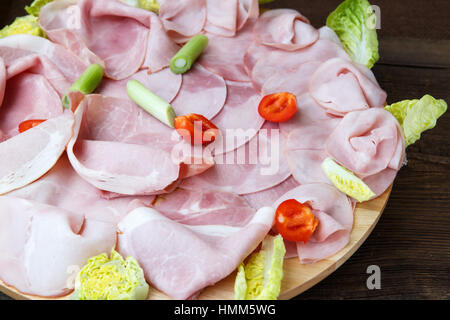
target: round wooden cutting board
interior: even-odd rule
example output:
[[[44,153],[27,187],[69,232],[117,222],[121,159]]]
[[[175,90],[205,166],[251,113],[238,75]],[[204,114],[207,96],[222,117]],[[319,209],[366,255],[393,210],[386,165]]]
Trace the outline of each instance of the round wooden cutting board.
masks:
[[[370,201],[357,205],[354,214],[354,224],[349,244],[339,252],[333,256],[315,263],[306,265],[302,265],[297,258],[286,259],[284,265],[284,279],[283,277],[280,299],[289,299],[307,290],[328,276],[344,263],[359,248],[369,235],[377,223],[387,203],[392,187],[379,197]],[[234,280],[237,273],[233,273],[225,279],[215,285],[204,290],[198,299],[208,299],[212,300],[219,299],[230,300],[234,298]],[[14,299],[37,299],[41,300],[42,298],[22,294],[13,288],[6,285],[0,281],[0,290]],[[155,289],[151,288],[149,298],[153,300],[158,299],[169,299],[169,297]],[[61,299],[66,299],[69,297],[62,297]]]

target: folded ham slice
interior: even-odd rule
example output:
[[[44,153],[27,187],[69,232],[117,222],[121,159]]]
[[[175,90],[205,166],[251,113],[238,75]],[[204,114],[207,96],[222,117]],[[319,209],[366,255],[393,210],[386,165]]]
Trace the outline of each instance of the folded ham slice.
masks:
[[[293,130],[289,133],[286,145],[284,151],[290,169],[294,178],[301,184],[315,183],[319,182],[324,183],[331,183],[326,175],[321,168],[321,164],[327,156],[325,148],[325,144],[328,138],[334,129],[339,124],[340,119],[329,119],[303,126]]]
[[[226,192],[233,192],[237,194],[243,194],[252,193],[267,189],[279,184],[290,176],[289,168],[282,154],[282,150],[285,140],[283,136],[279,134],[278,125],[272,123],[266,122],[257,135],[244,145],[231,152],[215,156],[216,165],[199,175],[183,180],[180,186],[187,189],[194,190],[214,190]]]
[[[314,99],[332,115],[342,116],[349,112],[363,110],[373,107],[383,108],[387,95],[379,86],[372,72],[364,66],[355,64],[349,61],[342,60],[341,58],[335,58],[327,61],[318,68],[310,79],[309,90]]]
[[[336,253],[342,249],[348,244],[353,224],[353,208],[349,199],[342,193],[332,186],[327,184],[316,183],[302,185],[289,191],[278,199],[274,204],[274,209],[284,201],[290,199],[294,199],[300,202],[309,204],[315,216],[320,220],[317,228],[307,243],[301,242],[297,242],[297,249],[300,262],[304,264],[311,263],[324,259]]]
[[[210,33],[220,35],[220,36],[231,37],[235,36],[237,31],[246,23],[248,19],[257,18],[259,14],[259,6],[257,0],[230,0],[226,1],[216,0],[206,0],[207,18],[206,24],[204,30]]]
[[[0,159],[0,194],[4,194],[16,189],[23,187],[38,179],[52,168],[65,150],[67,144],[72,135],[74,123],[74,119],[73,115],[69,110],[62,115],[48,120],[43,123],[1,143],[0,144],[0,154],[3,155]]]
[[[234,227],[217,222],[213,224],[186,225],[174,221],[167,218],[154,209],[144,208],[138,208],[129,213],[119,224],[118,250],[122,255],[135,257],[142,267],[147,280],[158,289],[175,299],[185,299],[196,296],[203,289],[208,286],[213,285],[233,272],[246,256],[254,250],[267,234],[272,225],[274,217],[274,209],[266,207],[259,210],[247,224],[241,227]]]
[[[175,41],[179,43],[183,43],[193,36],[200,33],[203,29],[206,23],[207,11],[206,0],[180,0],[176,1],[162,1],[159,11],[159,15],[169,36]]]
[[[77,214],[56,207],[44,205],[39,203],[9,196],[1,196],[0,201],[0,279],[8,285],[13,287],[26,294],[49,297],[60,296],[70,293],[73,288],[73,280],[76,272],[80,270],[90,257],[109,251],[116,246],[116,232],[114,224],[84,218]]]
[[[180,188],[171,193],[158,197],[153,203],[153,208],[167,217],[172,220],[188,225],[221,224],[229,226],[243,226],[249,222],[254,215],[255,211],[242,197],[232,193],[203,190],[185,190]]]
[[[131,7],[119,1],[99,0],[62,0],[57,2],[53,2],[42,8],[40,15],[40,24],[51,40],[64,46],[73,52],[88,64],[97,63],[106,66],[106,74],[113,79],[124,79],[132,75],[142,67],[146,67],[152,71],[158,71],[169,65],[170,59],[179,48],[166,35],[157,15],[151,12]]]
[[[273,47],[288,51],[294,51],[309,46],[318,40],[319,36],[319,32],[312,26],[310,24],[307,18],[306,18],[297,11],[290,9],[274,9],[266,12],[259,17],[254,30],[257,41],[264,45]]]

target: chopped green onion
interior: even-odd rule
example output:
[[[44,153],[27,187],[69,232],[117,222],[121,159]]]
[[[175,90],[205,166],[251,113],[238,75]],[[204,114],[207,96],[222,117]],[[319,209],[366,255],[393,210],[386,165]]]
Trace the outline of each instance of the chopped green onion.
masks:
[[[103,77],[103,70],[101,66],[97,64],[93,64],[88,67],[72,86],[70,87],[69,92],[80,92],[84,94],[89,94],[95,91],[101,82]],[[63,98],[63,106],[66,108],[70,108],[70,102],[66,94]]]
[[[138,81],[133,79],[127,82],[127,93],[130,98],[143,109],[156,118],[165,124],[174,129],[174,120],[176,116],[175,112],[172,106],[167,102],[152,92],[143,85]]]
[[[208,45],[209,40],[207,36],[203,35],[196,35],[180,49],[176,55],[171,59],[170,66],[171,71],[176,74],[182,74],[188,71],[196,60],[205,49]]]

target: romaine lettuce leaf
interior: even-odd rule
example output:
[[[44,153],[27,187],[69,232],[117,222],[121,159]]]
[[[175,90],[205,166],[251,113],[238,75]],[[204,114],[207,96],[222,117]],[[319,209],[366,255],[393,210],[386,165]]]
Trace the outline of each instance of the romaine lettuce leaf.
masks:
[[[44,31],[40,28],[38,22],[38,18],[31,15],[26,15],[28,16],[20,17],[16,18],[14,22],[0,30],[0,38],[2,38],[13,35],[22,34],[27,34],[36,36],[45,37]]]
[[[339,5],[327,18],[326,24],[329,28],[333,29],[340,39],[345,49],[353,61],[371,68],[379,60],[378,46],[378,42],[376,30],[376,16],[370,4],[367,0],[346,0]]]
[[[279,235],[275,237],[271,236],[267,236],[264,240],[260,251],[252,254],[249,258],[247,263],[239,266],[234,288],[236,300],[276,300],[280,294],[281,286],[281,281],[283,277],[283,264],[286,251],[282,237]]]
[[[385,107],[386,110],[392,113],[402,126],[406,142],[406,146],[409,146],[419,140],[422,132],[434,128],[436,125],[437,119],[445,113],[447,109],[447,103],[441,99],[436,99],[429,95],[426,95],[419,100],[418,99],[410,100],[406,100],[395,103]]]
[[[89,259],[87,264],[81,270],[77,276],[75,284],[75,290],[71,298],[75,300],[143,300],[147,298],[149,290],[149,286],[145,280],[143,271],[136,260],[129,256],[125,261],[121,255],[114,250],[112,250],[110,259],[105,253]]]
[[[25,9],[27,13],[36,17],[38,17],[40,13],[41,8],[50,2],[55,1],[53,0],[34,0],[30,6],[26,6]]]

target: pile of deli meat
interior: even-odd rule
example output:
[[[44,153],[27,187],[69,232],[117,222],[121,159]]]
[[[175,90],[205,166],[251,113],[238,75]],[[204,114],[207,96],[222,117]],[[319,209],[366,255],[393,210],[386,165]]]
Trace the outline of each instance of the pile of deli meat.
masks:
[[[147,282],[174,299],[195,298],[205,288],[228,276],[258,246],[268,233],[277,233],[273,224],[276,206],[288,198],[310,205],[320,223],[308,243],[286,241],[287,258],[298,257],[301,263],[312,263],[333,255],[348,244],[353,224],[354,201],[334,187],[321,168],[322,160],[331,157],[361,178],[378,197],[391,185],[405,158],[405,143],[402,131],[396,119],[384,109],[386,95],[369,69],[352,61],[331,29],[324,27],[316,30],[300,12],[289,9],[270,10],[260,15],[257,0],[238,0],[220,1],[205,0],[163,1],[158,15],[114,0],[58,0],[42,8],[38,21],[49,39],[25,35],[10,36],[0,41],[0,280],[26,294],[48,297],[68,295],[72,289],[67,281],[71,267],[84,265],[88,258],[115,249],[124,256],[133,256],[143,268]],[[127,95],[126,82],[134,78],[172,105],[177,115],[200,114],[214,122],[224,138],[206,147],[192,147],[168,127],[137,106]],[[279,124],[266,121],[258,114],[258,104],[265,95],[288,91],[297,96],[298,112],[291,120]],[[209,45],[188,73],[175,75],[168,67],[171,59],[188,40],[199,33],[209,37]],[[72,110],[64,109],[60,101],[72,84],[92,62],[102,65],[106,76],[94,94],[69,93]],[[16,128],[27,119],[47,119],[42,123],[22,133]],[[236,131],[245,132],[231,144]]]

